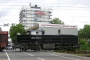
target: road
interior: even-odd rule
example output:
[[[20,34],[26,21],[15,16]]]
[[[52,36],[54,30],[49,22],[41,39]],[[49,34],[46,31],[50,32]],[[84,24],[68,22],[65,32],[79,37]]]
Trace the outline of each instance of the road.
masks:
[[[18,51],[10,50],[6,50],[2,52],[0,52],[0,60],[90,60],[90,58],[86,57],[83,57],[69,54],[62,53],[58,53],[50,51],[45,51],[37,52],[33,51],[21,52],[17,50]]]

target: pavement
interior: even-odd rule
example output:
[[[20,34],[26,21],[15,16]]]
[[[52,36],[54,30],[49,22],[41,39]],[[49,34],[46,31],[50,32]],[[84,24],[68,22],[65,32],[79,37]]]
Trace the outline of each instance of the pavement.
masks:
[[[0,60],[90,60],[90,58],[88,57],[79,56],[70,54],[63,53],[59,53],[50,51],[36,51],[38,52],[33,51],[21,52],[18,50],[5,50],[2,52],[0,52]]]

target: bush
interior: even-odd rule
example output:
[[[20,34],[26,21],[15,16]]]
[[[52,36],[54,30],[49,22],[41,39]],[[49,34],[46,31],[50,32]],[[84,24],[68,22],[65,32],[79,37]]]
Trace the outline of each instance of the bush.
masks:
[[[90,50],[90,48],[88,42],[84,39],[80,39],[80,46],[81,44],[80,50]]]

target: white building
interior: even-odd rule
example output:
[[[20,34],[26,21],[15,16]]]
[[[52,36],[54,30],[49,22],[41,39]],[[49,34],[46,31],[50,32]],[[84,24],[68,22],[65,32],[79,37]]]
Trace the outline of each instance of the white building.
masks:
[[[32,27],[28,29],[27,30],[27,31],[31,31],[31,34],[35,34],[33,35],[40,34],[41,36],[41,32],[44,31],[44,35],[76,35],[77,37],[78,33],[78,26],[76,25],[70,25],[56,24],[37,24],[37,25]],[[37,34],[37,32],[38,32],[38,33]]]
[[[25,28],[26,29],[27,29],[39,23],[43,23],[41,22],[48,23],[50,21],[51,21],[52,12],[51,9],[42,9],[42,8],[37,6],[36,4],[35,6],[23,7],[22,8],[19,15],[20,16],[19,19],[19,23],[23,24]]]

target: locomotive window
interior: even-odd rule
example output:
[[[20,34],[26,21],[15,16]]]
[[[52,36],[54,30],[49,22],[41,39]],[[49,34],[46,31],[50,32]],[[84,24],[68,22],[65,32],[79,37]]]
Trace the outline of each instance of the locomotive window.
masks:
[[[45,31],[42,31],[42,34],[45,34]]]
[[[36,31],[36,35],[38,35],[38,31]]]
[[[61,30],[59,28],[58,33],[59,35],[61,31]]]

